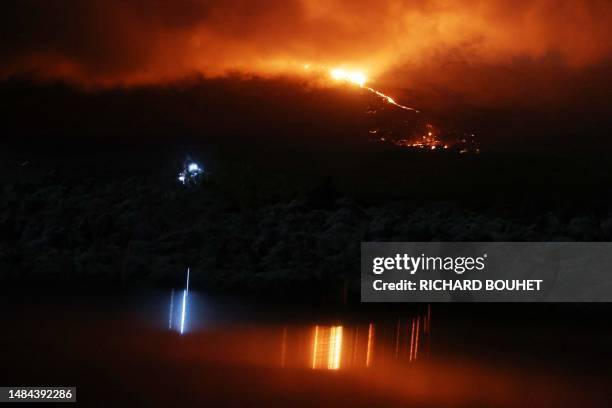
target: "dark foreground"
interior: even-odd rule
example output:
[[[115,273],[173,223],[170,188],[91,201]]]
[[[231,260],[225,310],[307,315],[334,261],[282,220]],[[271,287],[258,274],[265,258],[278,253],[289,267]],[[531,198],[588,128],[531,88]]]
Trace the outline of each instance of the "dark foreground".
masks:
[[[185,268],[191,266],[193,285],[210,290],[240,292],[249,296],[300,297],[309,301],[313,297],[341,302],[351,298],[358,301],[360,242],[374,241],[612,241],[612,173],[607,159],[597,154],[564,156],[484,153],[469,157],[383,149],[368,144],[363,150],[299,151],[250,152],[249,148],[237,148],[232,155],[206,148],[193,155],[210,174],[202,184],[189,189],[177,184],[176,175],[183,156],[176,151],[145,151],[133,148],[124,152],[100,151],[49,155],[4,152],[0,190],[0,281],[4,285],[105,288],[156,286],[170,287],[182,281]]]
[[[609,113],[588,103],[575,103],[559,112],[524,111],[518,108],[495,111],[464,105],[458,111],[422,106],[423,115],[394,110],[353,89],[312,89],[294,81],[230,77],[216,80],[196,79],[166,86],[87,90],[60,83],[35,83],[17,79],[0,82],[0,95],[10,102],[0,115],[0,239],[0,283],[3,287],[106,288],[111,290],[148,286],[172,287],[181,281],[186,267],[191,266],[194,287],[261,298],[289,296],[306,300],[358,301],[360,242],[369,241],[612,241],[612,177]],[[430,121],[435,128],[476,134],[481,154],[460,154],[456,151],[418,151],[370,142],[373,128],[404,138]],[[206,170],[206,182],[189,190],[178,185],[177,174],[187,153]]]

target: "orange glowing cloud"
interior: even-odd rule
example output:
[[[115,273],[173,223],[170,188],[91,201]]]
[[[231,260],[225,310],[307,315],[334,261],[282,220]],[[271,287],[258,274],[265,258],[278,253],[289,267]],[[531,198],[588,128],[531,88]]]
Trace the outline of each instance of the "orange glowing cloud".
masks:
[[[605,0],[559,2],[550,0],[513,0],[501,1],[467,0],[454,1],[436,0],[405,1],[397,0],[279,0],[259,1],[237,0],[216,1],[204,0],[121,0],[63,1],[13,0],[0,5],[0,29],[3,40],[0,49],[0,74],[63,78],[86,84],[127,84],[167,81],[194,74],[217,76],[235,72],[251,75],[302,74],[306,65],[315,64],[332,67],[346,66],[347,72],[360,72],[353,82],[365,83],[365,78],[385,76],[401,85],[411,82],[404,73],[422,72],[434,62],[436,75],[444,75],[439,63],[462,61],[467,66],[511,65],[518,59],[557,59],[563,66],[579,68],[609,61],[612,47],[608,33],[612,20],[612,3]]]

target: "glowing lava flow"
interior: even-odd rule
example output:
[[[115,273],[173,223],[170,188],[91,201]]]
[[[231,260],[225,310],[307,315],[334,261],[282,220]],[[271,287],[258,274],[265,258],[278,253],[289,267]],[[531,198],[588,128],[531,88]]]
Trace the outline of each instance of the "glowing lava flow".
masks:
[[[364,74],[358,71],[347,71],[340,68],[330,69],[330,74],[331,78],[337,81],[342,81],[357,85],[362,88],[367,90],[382,98],[387,102],[396,106],[402,109],[412,111],[419,113],[419,111],[417,110],[398,103],[391,97],[373,88],[366,86],[367,78]]]
[[[461,154],[479,154],[480,150],[473,133],[468,134],[454,129],[436,129],[432,124],[424,122],[424,117],[416,120],[417,128],[411,129],[406,120],[402,125],[397,119],[392,119],[390,124],[368,130],[370,142],[393,145],[399,147],[412,149],[447,150]],[[419,110],[400,104],[392,97],[367,85],[368,77],[363,71],[330,66],[305,64],[303,68],[309,75],[313,74],[320,78],[327,77],[326,85],[330,81],[344,85],[355,86],[368,91],[384,101],[401,109],[421,114]],[[372,114],[378,112],[376,108],[368,107],[365,113]],[[425,129],[422,129],[424,123]]]

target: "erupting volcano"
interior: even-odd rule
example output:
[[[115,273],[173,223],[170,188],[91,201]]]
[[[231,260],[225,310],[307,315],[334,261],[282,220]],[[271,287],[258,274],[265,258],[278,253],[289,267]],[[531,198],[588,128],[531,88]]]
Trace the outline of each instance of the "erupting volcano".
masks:
[[[381,102],[418,115],[407,120],[405,116],[399,113],[395,114],[388,114],[377,117],[379,110],[385,110],[383,106],[376,102],[374,107],[366,109],[367,114],[374,116],[373,125],[368,131],[370,142],[382,144],[389,144],[395,147],[424,150],[445,150],[464,154],[468,153],[475,154],[481,153],[474,133],[461,131],[456,129],[447,129],[433,124],[417,109],[400,104],[392,97],[375,88],[368,86],[369,78],[362,70],[351,70],[338,67],[329,69],[327,73],[332,82],[354,86],[367,91],[376,97]],[[307,71],[313,71],[309,63],[303,67]],[[313,70],[317,72],[325,72],[325,67]]]
[[[368,79],[366,75],[359,71],[347,71],[341,68],[335,68],[330,71],[330,75],[333,80],[338,81],[347,82],[358,86],[378,96],[387,102],[402,109],[412,111],[419,113],[419,111],[415,109],[398,103],[391,97],[373,88],[366,86],[366,83]]]

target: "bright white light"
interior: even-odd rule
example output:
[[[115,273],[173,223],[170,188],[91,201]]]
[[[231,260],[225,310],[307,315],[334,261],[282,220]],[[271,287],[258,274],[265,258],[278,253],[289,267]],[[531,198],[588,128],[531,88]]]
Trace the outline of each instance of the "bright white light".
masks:
[[[185,289],[183,292],[182,306],[181,319],[180,333],[183,334],[184,332],[185,320],[186,306],[187,296],[187,292]]]
[[[190,269],[188,267],[187,272],[186,288],[183,292],[182,306],[181,319],[180,333],[183,334],[184,332],[186,316],[186,309],[189,286]]]
[[[182,170],[178,174],[177,178],[180,183],[185,186],[192,186],[198,183],[200,179],[204,174],[204,170],[195,162],[188,158],[183,164]]]
[[[335,68],[330,71],[331,78],[337,81],[344,81],[355,84],[361,87],[365,85],[367,79],[366,75],[359,71],[347,71],[341,68]]]
[[[353,83],[360,85],[358,86],[362,86],[366,83],[366,79],[365,75],[359,72],[352,72],[348,74],[348,80]]]
[[[331,70],[331,74],[332,78],[336,80],[343,80],[347,78],[347,74],[345,70],[339,68]]]

